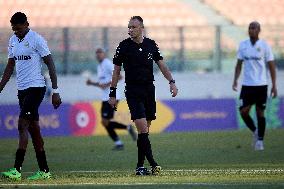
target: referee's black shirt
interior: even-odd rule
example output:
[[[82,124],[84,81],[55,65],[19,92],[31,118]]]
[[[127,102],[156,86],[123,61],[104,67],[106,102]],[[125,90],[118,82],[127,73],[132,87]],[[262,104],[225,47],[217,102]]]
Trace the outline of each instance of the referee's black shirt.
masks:
[[[163,59],[159,49],[155,41],[148,38],[144,38],[142,43],[139,44],[128,38],[121,42],[117,48],[113,59],[113,63],[118,66],[123,66],[125,73],[125,81],[126,85],[137,84],[142,84],[153,83],[154,79],[153,70],[153,63]]]

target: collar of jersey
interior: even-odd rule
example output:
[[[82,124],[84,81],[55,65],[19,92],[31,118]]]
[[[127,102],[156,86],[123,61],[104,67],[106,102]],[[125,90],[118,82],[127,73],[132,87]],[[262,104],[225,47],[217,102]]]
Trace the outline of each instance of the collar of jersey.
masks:
[[[20,39],[16,36],[19,42],[19,43],[25,40],[26,38],[27,40],[27,38],[30,34],[32,30],[29,28],[29,30],[24,37],[25,38]]]
[[[130,36],[130,40],[136,44],[140,45],[141,44],[144,42],[145,37],[143,35],[142,39],[142,42],[141,43],[137,43],[134,41],[133,40]]]

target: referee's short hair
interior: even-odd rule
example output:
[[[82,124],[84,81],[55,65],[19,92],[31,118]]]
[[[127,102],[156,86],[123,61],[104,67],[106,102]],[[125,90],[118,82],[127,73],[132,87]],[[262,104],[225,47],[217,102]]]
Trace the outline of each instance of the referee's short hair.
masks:
[[[10,23],[14,25],[19,24],[23,24],[27,22],[27,16],[23,13],[21,12],[17,12],[11,17],[10,22]]]
[[[143,18],[140,16],[133,16],[129,19],[132,20],[134,20],[135,19],[139,21],[144,28]]]

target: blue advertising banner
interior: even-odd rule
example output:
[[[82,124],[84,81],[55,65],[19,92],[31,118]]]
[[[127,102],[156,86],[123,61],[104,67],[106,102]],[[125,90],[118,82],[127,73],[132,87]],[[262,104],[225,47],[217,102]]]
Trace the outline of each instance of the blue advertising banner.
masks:
[[[203,131],[234,130],[241,129],[246,127],[241,118],[238,111],[238,101],[235,99],[202,99],[198,100],[165,100],[157,102],[157,119],[153,124],[153,131],[158,132],[180,132]],[[41,129],[43,136],[78,136],[99,135],[106,134],[106,132],[101,132],[104,128],[97,127],[100,121],[100,110],[101,102],[76,102],[72,104],[62,104],[59,109],[54,110],[51,104],[43,103],[40,107],[39,112],[40,116],[39,120]],[[14,137],[18,137],[18,125],[19,105],[0,105],[0,138]],[[267,128],[284,128],[284,98],[268,99],[266,113]],[[252,118],[256,120],[254,106],[251,111]],[[124,112],[128,112],[128,108],[125,102]]]
[[[238,127],[236,116],[236,104],[234,99],[208,99],[204,100],[184,100],[166,101],[162,101],[172,109],[175,114],[175,120],[163,131],[168,132],[196,131],[205,131],[226,130],[230,130],[237,129]]]
[[[69,135],[71,134],[68,122],[68,112],[70,105],[66,104],[62,104],[58,110],[54,110],[51,104],[43,104],[40,106],[39,113],[40,115],[39,120],[42,134],[45,136],[60,136]],[[18,105],[1,105],[0,112],[0,138],[11,137],[17,137],[18,135],[18,118],[20,110]]]

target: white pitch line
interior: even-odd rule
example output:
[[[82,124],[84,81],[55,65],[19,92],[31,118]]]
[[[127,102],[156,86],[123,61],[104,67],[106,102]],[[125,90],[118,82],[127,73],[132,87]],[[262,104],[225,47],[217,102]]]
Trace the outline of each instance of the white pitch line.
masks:
[[[180,172],[199,173],[217,173],[215,172],[222,173],[264,173],[280,173],[284,172],[284,170],[282,169],[176,169],[178,170],[172,169],[165,169],[162,171],[167,172]],[[128,170],[129,171],[109,170],[73,170],[69,171],[57,171],[55,172],[62,173],[115,173],[132,172]],[[29,174],[34,172],[22,172],[28,174]]]

